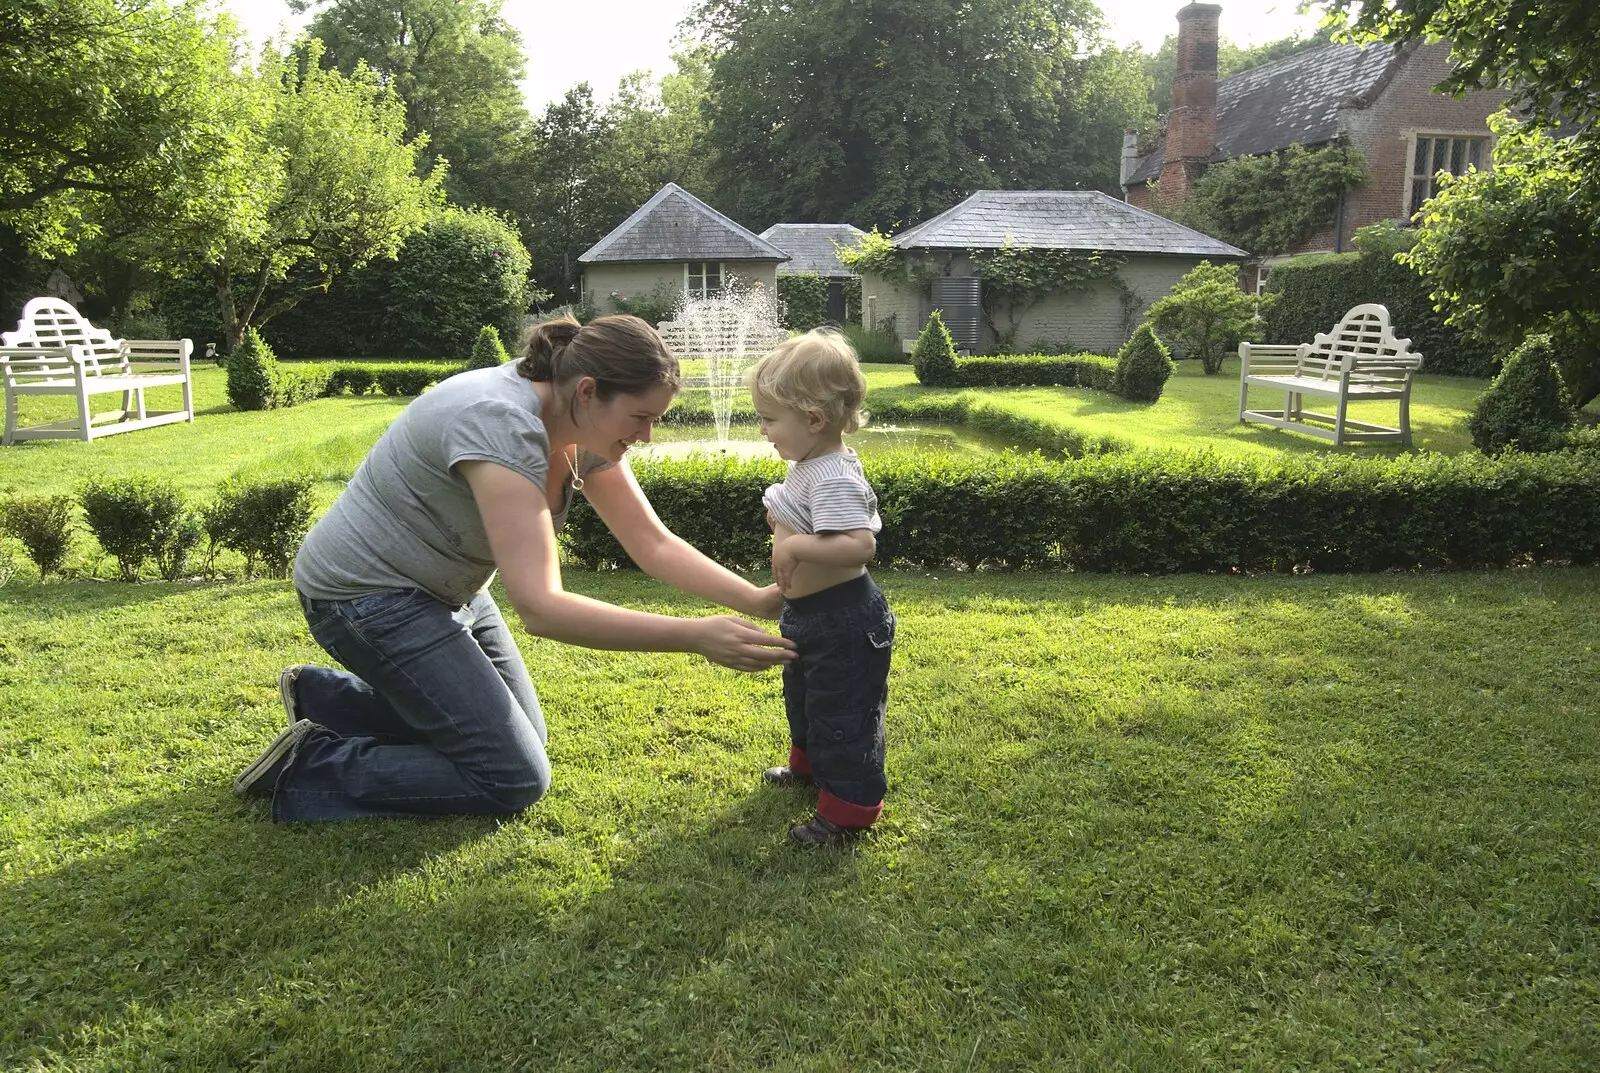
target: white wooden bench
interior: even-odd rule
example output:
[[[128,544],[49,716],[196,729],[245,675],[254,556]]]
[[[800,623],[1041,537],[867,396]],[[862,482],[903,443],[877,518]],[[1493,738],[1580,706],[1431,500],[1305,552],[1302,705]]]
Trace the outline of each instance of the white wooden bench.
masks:
[[[1351,309],[1331,332],[1317,335],[1312,342],[1293,345],[1240,344],[1241,372],[1239,396],[1239,421],[1262,423],[1331,439],[1337,447],[1349,442],[1397,442],[1410,446],[1409,401],[1413,378],[1422,365],[1423,356],[1410,350],[1410,340],[1395,338],[1385,306],[1365,303]],[[1398,400],[1399,416],[1395,427],[1354,420],[1346,416],[1350,401]],[[1283,391],[1284,403],[1282,410],[1249,409],[1248,394],[1251,385]],[[1334,414],[1304,410],[1303,397],[1308,394],[1335,399]]]
[[[194,419],[190,362],[193,346],[190,339],[171,341],[138,341],[117,339],[90,324],[69,304],[57,298],[34,298],[26,304],[17,331],[0,333],[0,371],[4,377],[6,413],[4,445],[27,439],[92,439],[99,436]],[[24,396],[73,396],[77,403],[77,417],[21,426],[18,422],[18,401]],[[144,392],[149,387],[182,385],[183,409],[158,412],[147,410]],[[116,392],[123,395],[121,410],[92,414],[90,396]]]

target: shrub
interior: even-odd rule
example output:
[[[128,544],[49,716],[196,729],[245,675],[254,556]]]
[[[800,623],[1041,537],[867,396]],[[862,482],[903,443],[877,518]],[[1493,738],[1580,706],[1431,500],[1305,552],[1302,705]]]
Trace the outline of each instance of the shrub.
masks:
[[[1497,454],[1512,447],[1526,452],[1554,451],[1564,445],[1576,417],[1559,370],[1560,356],[1549,335],[1532,335],[1505,359],[1502,370],[1476,404],[1467,424],[1476,447],[1487,454]]]
[[[660,280],[648,294],[626,297],[613,295],[611,301],[617,313],[637,316],[654,326],[672,318],[678,310],[683,300],[682,288],[668,280]]]
[[[488,211],[449,208],[407,239],[394,260],[378,259],[337,279],[325,294],[313,294],[269,323],[268,332],[285,357],[363,356],[412,357],[467,354],[482,324],[494,324],[504,340],[518,338],[528,304],[527,279],[530,259],[516,229]]]
[[[1079,354],[1070,356],[1020,355],[957,358],[954,383],[967,387],[1008,386],[1074,386],[1109,391],[1114,390],[1116,360],[1092,354]]]
[[[413,397],[419,395],[433,384],[447,377],[452,370],[433,365],[417,364],[384,366],[376,371],[376,382],[384,394],[395,397]]]
[[[219,489],[217,499],[202,512],[203,524],[213,546],[212,557],[218,547],[231,547],[245,556],[247,573],[252,574],[263,564],[271,578],[286,578],[294,556],[310,527],[313,507],[312,477],[302,476],[260,480],[229,479]]]
[[[466,368],[471,369],[496,368],[511,360],[494,325],[484,325],[480,330],[471,352]]]
[[[256,329],[247,327],[240,345],[229,357],[227,363],[227,394],[230,402],[237,410],[254,411],[270,409],[277,404],[278,365],[275,355]]]
[[[1332,571],[1483,567],[1530,561],[1600,563],[1600,453],[1567,451],[1541,455],[1510,454],[1497,458],[1424,454],[1391,459],[1328,455],[1286,460],[1127,452],[1056,461],[1036,455],[869,459],[866,466],[885,524],[878,538],[878,561],[930,568],[1053,565],[1093,571],[1164,573],[1179,571],[1288,570],[1302,565]],[[781,472],[778,463],[717,459],[643,461],[636,474],[665,522],[719,561],[738,567],[760,567],[769,552],[760,491]],[[563,538],[574,559],[589,566],[627,563],[620,547],[586,502],[579,499]]]
[[[783,313],[783,322],[791,330],[804,332],[820,326],[827,320],[828,280],[816,273],[799,273],[777,277],[776,293]]]
[[[71,545],[73,522],[73,500],[67,496],[24,496],[9,498],[0,514],[0,523],[5,531],[22,543],[29,558],[40,571],[41,581],[50,573],[60,571]]]
[[[1118,393],[1131,400],[1153,402],[1158,400],[1173,369],[1169,350],[1156,336],[1150,324],[1146,321],[1121,348],[1116,363],[1115,388]]]
[[[293,406],[329,394],[328,387],[331,381],[332,369],[328,365],[317,363],[304,363],[295,365],[279,365],[275,373],[274,392],[277,407]]]
[[[905,353],[898,337],[892,327],[888,330],[869,330],[858,323],[847,323],[841,327],[842,332],[852,345],[861,363],[904,364],[910,362],[910,356]]]
[[[912,351],[912,361],[918,381],[926,386],[954,386],[957,382],[957,358],[952,338],[944,325],[939,310],[933,310]]]
[[[348,363],[339,363],[331,367],[327,384],[324,389],[325,394],[331,396],[342,394],[346,390],[355,395],[365,394],[375,386],[378,372],[372,367],[367,365]]]
[[[172,554],[170,546],[179,541],[181,528],[186,514],[181,494],[172,482],[148,476],[134,476],[119,478],[93,478],[86,482],[80,493],[85,521],[104,551],[116,560],[123,581],[137,581],[145,560]]]
[[[16,555],[9,545],[0,544],[0,588],[9,583],[17,574],[20,568]]]
[[[1331,331],[1348,310],[1359,304],[1383,304],[1388,310],[1396,336],[1411,339],[1412,347],[1424,356],[1426,372],[1483,378],[1493,377],[1498,363],[1493,347],[1445,323],[1446,314],[1435,309],[1426,281],[1413,270],[1394,261],[1395,255],[1409,250],[1416,243],[1417,231],[1381,224],[1361,229],[1355,238],[1359,253],[1298,257],[1274,267],[1265,289],[1276,299],[1264,313],[1264,338],[1268,343],[1291,344],[1311,341],[1316,334]]]
[[[1204,260],[1178,282],[1168,295],[1154,304],[1147,313],[1150,325],[1181,348],[1186,356],[1199,359],[1206,375],[1219,373],[1224,358],[1243,340],[1259,338],[1258,311],[1272,302],[1239,290],[1239,268],[1229,265],[1213,265]]]

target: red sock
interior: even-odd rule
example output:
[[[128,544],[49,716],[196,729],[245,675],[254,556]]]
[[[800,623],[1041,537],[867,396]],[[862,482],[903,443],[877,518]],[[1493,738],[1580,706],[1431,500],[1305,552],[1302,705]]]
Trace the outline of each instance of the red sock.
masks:
[[[795,775],[810,776],[812,772],[808,756],[799,746],[791,745],[788,763],[790,769]]]
[[[845,800],[824,789],[820,791],[817,811],[819,816],[840,827],[856,829],[870,827],[879,817],[883,809],[882,802],[869,806],[859,805]]]

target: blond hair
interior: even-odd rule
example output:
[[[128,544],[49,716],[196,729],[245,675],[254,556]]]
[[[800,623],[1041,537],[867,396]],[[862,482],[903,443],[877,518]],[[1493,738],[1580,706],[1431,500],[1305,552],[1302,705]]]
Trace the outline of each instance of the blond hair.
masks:
[[[847,339],[834,328],[818,328],[786,340],[757,362],[746,374],[746,383],[757,402],[766,401],[796,411],[820,410],[830,430],[852,433],[866,423],[867,415],[861,408],[866,392],[866,383],[855,351]]]

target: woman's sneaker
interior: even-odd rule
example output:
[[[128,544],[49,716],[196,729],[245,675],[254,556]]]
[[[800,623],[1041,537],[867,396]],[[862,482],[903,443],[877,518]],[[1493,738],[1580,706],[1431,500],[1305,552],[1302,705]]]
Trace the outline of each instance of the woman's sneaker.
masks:
[[[233,782],[233,789],[236,794],[263,796],[271,794],[279,777],[301,743],[316,726],[308,720],[300,720],[282,731],[260,756],[243,770]]]
[[[301,664],[288,667],[280,672],[279,683],[280,699],[286,715],[288,725],[292,726],[300,720],[298,712],[294,689],[298,676],[308,665]]]

